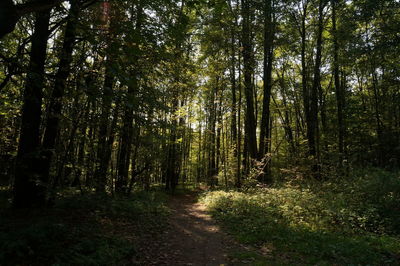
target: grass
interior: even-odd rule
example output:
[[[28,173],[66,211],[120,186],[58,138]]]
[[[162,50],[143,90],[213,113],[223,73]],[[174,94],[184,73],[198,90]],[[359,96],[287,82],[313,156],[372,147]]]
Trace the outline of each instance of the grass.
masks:
[[[359,172],[351,178],[333,182],[326,181],[322,183],[314,182],[295,182],[283,184],[272,188],[256,189],[248,192],[224,191],[216,191],[205,194],[201,200],[207,205],[213,216],[217,218],[227,230],[237,238],[240,242],[254,245],[264,258],[250,254],[238,254],[240,255],[254,258],[254,265],[286,265],[290,264],[307,265],[313,264],[326,265],[398,265],[400,261],[400,239],[399,234],[400,214],[398,210],[400,203],[400,181],[398,175],[380,171]]]
[[[6,190],[1,190],[2,208],[0,212],[0,265],[131,265],[139,260],[138,246],[142,236],[150,233],[157,234],[165,225],[168,212],[165,206],[166,197],[163,193],[151,192],[134,193],[131,197],[118,197],[100,196],[93,194],[80,195],[73,193],[63,193],[54,208],[41,210],[18,211],[5,208],[5,200],[10,193]]]

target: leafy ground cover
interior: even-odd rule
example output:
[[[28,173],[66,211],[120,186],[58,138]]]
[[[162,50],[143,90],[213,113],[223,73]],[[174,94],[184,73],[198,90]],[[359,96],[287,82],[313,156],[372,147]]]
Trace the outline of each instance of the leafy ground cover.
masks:
[[[91,194],[81,195],[70,193],[64,194],[53,208],[44,210],[17,211],[6,208],[4,200],[7,196],[7,191],[3,189],[1,197],[3,204],[0,214],[0,265],[117,265],[134,264],[139,258],[138,250],[142,236],[150,233],[157,234],[165,225],[168,212],[165,206],[166,197],[163,193],[149,192],[134,193],[131,197],[118,197],[102,196]]]
[[[400,239],[399,234],[400,214],[399,210],[400,202],[400,179],[399,175],[378,170],[370,170],[359,173],[351,178],[332,181],[318,182],[293,182],[262,189],[258,188],[246,192],[226,191],[215,191],[204,194],[201,199],[208,207],[213,216],[219,220],[225,228],[241,242],[254,245],[258,248],[259,253],[249,252],[234,254],[239,259],[252,259],[256,265],[284,264],[353,265],[398,265],[400,261]]]

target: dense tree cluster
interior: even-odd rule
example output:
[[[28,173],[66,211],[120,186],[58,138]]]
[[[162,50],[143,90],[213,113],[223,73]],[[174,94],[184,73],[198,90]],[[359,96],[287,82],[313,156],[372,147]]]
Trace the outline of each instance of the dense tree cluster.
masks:
[[[174,190],[178,183],[207,182],[211,187],[220,184],[239,187],[250,180],[268,183],[295,169],[305,172],[309,178],[324,179],[345,175],[357,167],[373,166],[390,169],[400,167],[400,2],[395,0],[263,0],[184,0],[178,1],[70,0],[66,1],[3,1],[0,6],[1,35],[0,48],[0,127],[1,184],[13,186],[15,207],[42,206],[52,201],[58,188],[68,186],[100,192],[130,193],[135,186],[149,188],[151,184],[164,184],[167,189]]]

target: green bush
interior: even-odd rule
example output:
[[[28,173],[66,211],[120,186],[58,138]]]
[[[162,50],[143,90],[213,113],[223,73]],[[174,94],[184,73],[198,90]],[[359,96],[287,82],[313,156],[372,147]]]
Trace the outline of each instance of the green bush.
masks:
[[[273,257],[281,263],[287,264],[280,259],[285,254],[294,259],[293,263],[307,264],[311,263],[368,264],[378,265],[395,263],[400,253],[400,243],[398,235],[399,213],[396,209],[399,205],[399,194],[400,185],[398,176],[392,173],[374,170],[366,172],[359,172],[355,177],[333,181],[317,182],[306,182],[288,185],[281,185],[273,188],[257,189],[247,192],[230,192],[216,191],[205,194],[201,200],[207,205],[213,215],[222,222],[224,226],[242,242],[258,245],[274,250]]]
[[[165,205],[165,196],[158,193],[136,193],[130,197],[117,197],[101,196],[93,194],[79,195],[64,192],[54,208],[47,210],[16,211],[4,209],[0,211],[0,265],[115,265],[124,264],[125,260],[138,256],[136,246],[141,234],[151,231],[157,232],[165,224],[167,212]]]

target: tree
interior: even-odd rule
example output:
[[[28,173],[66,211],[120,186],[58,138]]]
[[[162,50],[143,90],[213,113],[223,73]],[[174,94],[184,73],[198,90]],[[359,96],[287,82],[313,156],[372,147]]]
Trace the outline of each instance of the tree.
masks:
[[[253,9],[251,1],[246,0],[242,0],[242,41],[241,39],[242,46],[243,62],[244,84],[244,89],[246,101],[246,118],[245,122],[246,126],[246,141],[249,154],[251,159],[254,160],[257,158],[257,150],[256,125],[254,103],[254,89],[252,80],[254,64],[254,60],[252,38],[252,27],[253,15],[252,13]]]
[[[41,206],[45,205],[47,188],[47,183],[41,174],[40,163],[40,129],[42,110],[42,100],[45,74],[44,70],[45,66],[46,52],[48,37],[49,33],[50,9],[36,13],[35,27],[32,39],[32,45],[30,55],[29,71],[27,76],[24,93],[24,103],[22,109],[22,116],[20,137],[16,162],[16,169],[14,179],[14,196],[13,203],[16,208],[30,207],[32,205],[36,205]]]
[[[334,0],[331,1],[332,15],[332,31],[333,53],[333,61],[332,65],[334,80],[335,91],[336,95],[337,107],[338,132],[338,150],[340,154],[340,164],[342,164],[342,160],[344,152],[345,125],[344,118],[344,101],[345,103],[343,86],[341,86],[340,82],[340,78],[339,67],[340,69],[339,60],[339,49],[337,25],[337,11],[338,1]]]
[[[14,0],[3,0],[0,4],[0,22],[3,26],[0,30],[0,39],[9,33],[13,31],[17,23],[21,17],[29,13],[45,11],[61,2],[60,0],[32,0],[26,3],[20,4],[14,4]]]
[[[272,84],[272,69],[274,49],[273,47],[275,31],[274,10],[274,4],[272,0],[264,2],[264,24],[263,55],[263,96],[262,115],[260,127],[260,133],[259,150],[258,159],[263,160],[267,153],[269,149],[269,143],[268,136],[270,133],[270,104]],[[266,173],[262,175],[265,182]]]
[[[67,80],[70,74],[73,50],[76,39],[76,35],[78,24],[79,13],[81,8],[81,4],[80,0],[71,1],[71,7],[69,13],[65,30],[63,43],[60,54],[60,60],[57,72],[55,78],[54,86],[50,100],[42,146],[42,163],[40,175],[44,183],[49,184],[50,178],[50,169],[55,147],[56,142],[60,127],[60,120],[62,108],[62,103],[65,92]]]

